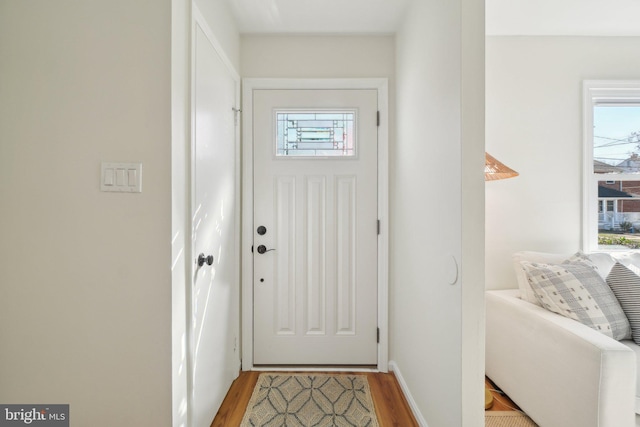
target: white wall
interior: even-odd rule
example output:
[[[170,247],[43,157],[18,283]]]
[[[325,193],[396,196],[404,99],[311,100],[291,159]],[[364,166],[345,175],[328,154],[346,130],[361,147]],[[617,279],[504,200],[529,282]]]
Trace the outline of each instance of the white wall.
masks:
[[[410,9],[397,41],[397,143],[392,192],[392,301],[391,358],[396,362],[419,411],[430,426],[484,426],[482,407],[483,339],[483,197],[484,185],[482,173],[484,144],[483,85],[483,2],[464,0],[460,2],[415,1]],[[459,281],[453,286],[449,284],[455,273],[451,264],[453,255],[461,266]]]
[[[581,248],[582,194],[582,81],[588,79],[637,79],[640,74],[640,37],[519,37],[497,36],[487,38],[486,81],[486,150],[495,157],[520,173],[520,177],[486,183],[486,280],[488,289],[517,288],[511,261],[512,253],[521,250],[570,253]]]
[[[485,286],[485,253],[484,249],[485,231],[485,185],[484,178],[485,126],[485,38],[480,36],[485,33],[485,0],[467,0],[461,2],[461,53],[462,71],[461,75],[462,97],[461,129],[462,159],[461,195],[462,217],[461,226],[462,236],[462,269],[461,273],[462,291],[462,417],[464,426],[484,426],[485,326],[485,306],[484,302]]]
[[[190,45],[192,0],[172,0],[171,79],[171,197],[171,229],[172,313],[172,427],[187,427],[189,423],[189,361],[187,315],[190,299],[187,295],[189,281],[187,278],[188,264],[192,254],[189,246],[190,235],[188,203],[190,144],[191,106],[191,91],[190,80],[191,60]]]
[[[234,67],[236,71],[240,70],[240,37],[238,28],[227,0],[195,0],[196,4],[228,59]]]
[[[243,78],[255,77],[276,78],[290,77],[297,78],[351,78],[388,77],[390,86],[393,87],[395,49],[393,36],[326,36],[300,35],[296,36],[276,35],[243,35],[241,39],[241,74]]]
[[[0,269],[0,401],[4,403],[70,403],[72,426],[168,426],[171,422],[171,272],[170,90],[171,2],[167,0],[97,0],[89,2],[20,0],[0,2]],[[99,186],[101,161],[143,161],[143,190],[142,194],[102,193]]]

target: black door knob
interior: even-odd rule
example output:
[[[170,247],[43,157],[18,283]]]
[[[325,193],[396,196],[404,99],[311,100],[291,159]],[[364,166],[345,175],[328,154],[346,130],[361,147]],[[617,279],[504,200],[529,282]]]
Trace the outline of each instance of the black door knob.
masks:
[[[215,258],[211,255],[206,256],[202,253],[198,255],[197,263],[199,267],[202,267],[205,263],[210,266],[213,264],[214,259]]]
[[[264,226],[259,226],[257,229],[257,233],[260,235],[265,235],[267,231],[266,227]]]

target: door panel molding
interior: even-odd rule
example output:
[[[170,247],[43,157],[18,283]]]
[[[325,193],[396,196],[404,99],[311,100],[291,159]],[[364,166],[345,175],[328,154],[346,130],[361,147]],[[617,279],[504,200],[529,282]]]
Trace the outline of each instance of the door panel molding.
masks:
[[[296,176],[282,176],[277,178],[276,187],[276,220],[278,221],[275,245],[281,255],[277,262],[274,278],[278,288],[277,292],[278,298],[277,303],[277,335],[294,335],[296,331],[296,289],[295,284],[296,242],[290,230],[289,224],[295,224],[296,188]]]
[[[243,109],[242,209],[242,370],[253,370],[253,255],[252,251],[254,228],[261,224],[253,224],[254,205],[253,200],[253,169],[254,165],[253,152],[253,91],[258,90],[279,90],[330,89],[343,90],[348,89],[377,89],[380,120],[378,128],[378,216],[380,222],[380,232],[378,236],[378,326],[380,330],[377,369],[382,372],[388,372],[388,247],[389,243],[388,228],[388,187],[388,154],[389,137],[388,116],[388,78],[340,79],[262,79],[251,78],[243,80]],[[340,325],[347,325],[351,323],[348,319],[341,319]],[[289,320],[281,319],[280,325],[291,324]],[[349,195],[348,187],[340,189]],[[290,290],[281,290],[291,297]],[[346,316],[349,316],[348,307],[344,307]],[[348,283],[345,287],[345,292],[350,292]],[[292,325],[296,328],[302,326],[306,329],[307,325]],[[349,197],[341,193],[340,197]],[[306,220],[301,217],[296,220]],[[296,256],[295,250],[291,256]],[[285,315],[285,309],[280,315]],[[286,313],[288,318],[291,313]],[[344,333],[349,333],[347,328]]]
[[[337,270],[336,284],[337,288],[336,315],[336,335],[354,335],[356,320],[355,316],[356,312],[356,221],[356,176],[351,175],[336,176],[335,191],[336,221],[335,238],[337,242],[336,261]]]
[[[305,217],[306,238],[304,252],[303,274],[305,278],[304,295],[307,317],[305,325],[306,335],[326,335],[326,328],[325,307],[327,282],[326,271],[326,231],[327,227],[325,214],[326,208],[326,179],[322,176],[312,176],[305,179]]]

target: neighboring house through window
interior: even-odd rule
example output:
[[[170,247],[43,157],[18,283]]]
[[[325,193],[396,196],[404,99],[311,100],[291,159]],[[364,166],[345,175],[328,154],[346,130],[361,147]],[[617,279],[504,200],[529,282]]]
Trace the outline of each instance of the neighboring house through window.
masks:
[[[585,139],[584,162],[584,172],[583,241],[584,250],[590,252],[598,250],[624,250],[640,248],[640,81],[584,81],[584,135]]]

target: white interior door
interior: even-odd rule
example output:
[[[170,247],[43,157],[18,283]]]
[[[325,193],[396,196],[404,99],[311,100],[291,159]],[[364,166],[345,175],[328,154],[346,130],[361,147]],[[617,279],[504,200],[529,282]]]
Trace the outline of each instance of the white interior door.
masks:
[[[192,165],[193,182],[192,191],[193,277],[190,343],[192,357],[191,364],[191,426],[202,427],[210,425],[231,383],[237,376],[239,369],[238,337],[239,333],[239,286],[238,273],[239,253],[237,249],[236,158],[236,129],[233,109],[237,104],[238,81],[226,66],[202,26],[196,24],[194,36],[194,125]],[[204,255],[202,265],[198,265],[196,260],[199,254]]]
[[[254,188],[254,365],[377,365],[377,234],[377,90],[257,90],[253,92]]]

